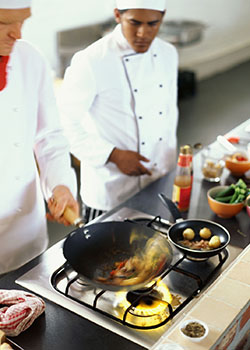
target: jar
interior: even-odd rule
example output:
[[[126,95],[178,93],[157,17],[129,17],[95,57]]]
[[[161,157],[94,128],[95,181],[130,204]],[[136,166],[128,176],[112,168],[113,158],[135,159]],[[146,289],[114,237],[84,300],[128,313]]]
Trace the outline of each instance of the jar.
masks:
[[[221,178],[225,164],[225,162],[223,158],[224,156],[225,155],[218,150],[207,147],[201,152],[202,166],[202,170],[203,178],[208,181],[211,182],[219,182]]]

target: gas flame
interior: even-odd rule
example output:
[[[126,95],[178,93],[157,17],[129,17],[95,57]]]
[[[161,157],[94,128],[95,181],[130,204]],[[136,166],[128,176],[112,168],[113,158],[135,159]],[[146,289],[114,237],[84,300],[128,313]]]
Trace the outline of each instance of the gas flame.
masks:
[[[157,291],[157,295],[160,297],[154,297],[154,294],[152,294],[152,303],[147,303],[142,299],[137,307],[132,307],[127,315],[126,322],[139,326],[148,327],[156,325],[162,322],[168,317],[169,313],[168,305],[172,302],[173,298],[167,286],[160,280],[159,280],[154,290]],[[132,304],[126,299],[126,293],[122,292],[118,292],[118,304],[120,309],[127,310]]]

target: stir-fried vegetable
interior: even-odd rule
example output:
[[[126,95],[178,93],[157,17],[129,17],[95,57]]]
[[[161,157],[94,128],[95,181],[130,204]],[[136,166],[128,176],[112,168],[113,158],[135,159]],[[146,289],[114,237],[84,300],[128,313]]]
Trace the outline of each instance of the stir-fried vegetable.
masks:
[[[97,276],[97,281],[108,284],[125,286],[134,285],[141,283],[145,283],[150,281],[156,276],[161,273],[166,263],[169,252],[167,247],[162,243],[162,238],[159,234],[155,234],[152,238],[148,240],[145,246],[145,249],[131,257],[122,261],[117,261],[114,265],[112,270],[110,270],[108,275],[102,276]]]
[[[247,186],[245,182],[241,179],[239,179],[236,184],[232,184],[225,189],[217,193],[215,197],[215,200],[225,203],[234,204],[239,203],[244,201],[250,193],[250,188],[247,188]]]

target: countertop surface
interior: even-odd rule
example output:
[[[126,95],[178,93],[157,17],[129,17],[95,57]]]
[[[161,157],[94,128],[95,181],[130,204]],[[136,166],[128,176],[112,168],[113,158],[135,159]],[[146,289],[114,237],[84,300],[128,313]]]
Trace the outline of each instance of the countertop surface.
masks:
[[[94,350],[101,349],[138,350],[144,348],[123,338],[102,327],[95,324],[53,303],[48,300],[44,299],[46,303],[46,309],[44,314],[38,318],[30,328],[13,339],[15,342],[26,350],[47,350],[51,348],[54,350],[65,348]],[[231,219],[221,219],[211,212],[207,202],[206,194],[208,189],[214,186],[214,184],[202,180],[200,165],[200,152],[194,158],[194,180],[190,208],[187,214],[183,214],[183,218],[200,218],[214,221],[224,226],[230,232],[231,238],[232,254],[238,255],[250,242],[250,220],[246,213],[245,209],[235,217]],[[171,198],[174,175],[174,171],[157,181],[153,183],[117,208],[110,212],[109,214],[116,211],[124,206],[136,209],[149,214],[158,215],[173,222],[170,212],[164,207],[158,197],[158,193],[162,192],[166,195]],[[40,262],[40,258],[38,257],[18,270],[8,274],[0,279],[0,288],[7,289],[23,289],[14,281]],[[232,131],[234,135],[241,135],[250,139],[250,134],[245,132],[246,123],[244,123]],[[235,182],[235,178],[231,176],[227,170],[225,170],[220,184],[227,184]],[[248,183],[250,179],[244,178]]]

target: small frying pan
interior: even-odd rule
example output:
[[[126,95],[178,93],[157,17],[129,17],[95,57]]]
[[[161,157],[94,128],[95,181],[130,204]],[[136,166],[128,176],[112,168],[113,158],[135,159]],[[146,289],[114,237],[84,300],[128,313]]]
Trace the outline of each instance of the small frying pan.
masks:
[[[158,195],[162,202],[169,210],[174,218],[176,223],[172,225],[169,229],[168,234],[169,241],[180,251],[188,256],[192,258],[199,259],[206,259],[218,254],[220,252],[229,244],[230,239],[230,235],[226,228],[219,224],[212,221],[199,219],[190,219],[184,220],[182,217],[180,212],[176,206],[171,200],[162,193]],[[201,240],[201,237],[199,235],[199,231],[205,227],[210,229],[213,235],[219,236],[221,243],[220,247],[209,250],[204,250],[192,249],[184,246],[179,243],[183,238],[183,232],[185,229],[190,228],[194,230],[195,234],[194,240]]]
[[[160,275],[170,266],[173,254],[171,245],[166,237],[155,230],[137,223],[111,221],[85,225],[78,228],[69,234],[64,242],[63,249],[64,256],[71,267],[92,286],[106,290],[118,291],[121,290],[133,290],[140,289]],[[123,261],[135,256],[145,258],[145,254],[150,254],[149,261],[153,261],[155,267],[147,274],[143,275],[143,279],[138,283],[133,284],[128,280],[126,285],[120,285],[114,284],[112,280],[109,280],[110,272],[114,269],[115,263]],[[68,222],[72,221],[67,217]],[[102,278],[106,279],[104,283]]]

